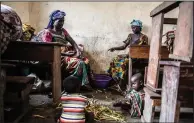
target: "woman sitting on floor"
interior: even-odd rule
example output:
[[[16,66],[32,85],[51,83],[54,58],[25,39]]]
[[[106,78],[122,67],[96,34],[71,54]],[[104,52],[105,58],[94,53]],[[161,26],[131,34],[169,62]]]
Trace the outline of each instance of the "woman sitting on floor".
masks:
[[[55,10],[57,11],[52,12],[50,16],[49,24],[48,24],[47,28],[38,33],[37,37],[36,35],[36,39],[37,41],[48,42],[59,42],[65,44],[65,46],[61,48],[62,62],[62,68],[65,68],[66,71],[72,75],[70,76],[75,76],[79,78],[82,83],[82,86],[87,86],[89,84],[88,73],[90,73],[89,70],[89,61],[87,58],[83,57],[81,49],[79,47],[69,34],[63,27],[64,23],[64,21],[66,14],[65,12],[59,10]]]

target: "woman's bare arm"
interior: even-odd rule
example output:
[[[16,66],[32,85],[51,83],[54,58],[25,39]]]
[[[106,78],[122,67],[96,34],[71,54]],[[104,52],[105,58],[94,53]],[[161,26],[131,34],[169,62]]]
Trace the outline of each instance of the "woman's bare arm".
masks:
[[[124,43],[122,46],[110,48],[109,51],[114,52],[112,51],[119,50],[123,50],[130,44],[131,38],[131,36],[130,33],[125,41],[123,41]]]
[[[69,34],[67,35],[66,36],[66,40],[72,45],[74,50],[75,50],[75,57],[80,57],[81,53],[81,50],[80,52],[79,48],[77,44]]]

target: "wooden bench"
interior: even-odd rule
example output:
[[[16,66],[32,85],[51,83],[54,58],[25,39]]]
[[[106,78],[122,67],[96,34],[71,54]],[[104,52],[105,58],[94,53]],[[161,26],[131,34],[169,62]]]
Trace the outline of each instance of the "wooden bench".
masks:
[[[146,83],[149,87],[153,88],[157,88],[158,84],[158,78],[160,66],[161,54],[161,50],[162,36],[164,20],[164,14],[178,7],[179,7],[179,14],[177,20],[177,25],[174,43],[173,46],[173,52],[168,57],[175,61],[170,61],[166,60],[163,62],[164,68],[163,80],[162,85],[162,100],[160,118],[159,122],[178,122],[176,118],[176,105],[178,104],[177,100],[179,87],[179,79],[181,75],[180,71],[181,69],[180,61],[193,62],[194,55],[193,50],[193,18],[194,2],[186,2],[176,1],[174,2],[164,2],[151,11],[150,15],[152,18],[152,34],[150,46],[149,59],[148,69],[147,76],[147,81]],[[181,88],[185,88],[189,87],[188,85],[184,86],[180,85]],[[150,90],[154,91],[156,90],[152,89]],[[171,23],[169,24],[173,23],[175,22],[169,22]],[[145,121],[148,122],[150,121]]]
[[[14,60],[31,61],[35,61],[51,63],[52,73],[52,82],[53,86],[52,90],[53,94],[53,101],[56,102],[60,99],[61,93],[61,46],[63,46],[63,44],[54,42],[46,43],[48,42],[36,42],[18,41],[11,41],[9,44],[7,49],[3,55],[1,56],[2,60]]]
[[[12,107],[13,105],[13,110],[15,109],[19,110],[16,115],[15,113],[14,116],[18,116],[19,117],[14,117],[14,123],[20,122],[18,121],[28,112],[29,108],[29,94],[31,90],[35,79],[34,77],[16,76],[6,76],[6,89],[4,97],[4,101],[5,105],[11,106]],[[9,118],[7,119],[7,116],[8,114],[13,112],[7,112],[7,113],[7,115],[5,114],[5,120],[9,120],[11,119]],[[14,106],[15,104],[15,108]],[[11,121],[7,121],[9,122]]]
[[[0,123],[4,123],[4,95],[3,97],[5,89],[6,85],[5,87],[6,83],[5,85],[6,81],[5,82],[6,74],[6,69],[11,68],[9,67],[14,67],[16,66],[12,64],[2,63],[1,62],[1,56],[0,59],[0,107],[3,107],[1,108],[0,109]]]
[[[161,95],[152,91],[145,87],[144,89],[145,93],[145,103],[142,118],[141,116],[141,121],[144,122],[154,122],[155,114],[156,105],[157,106],[161,106]],[[177,110],[176,114],[176,118],[175,118],[178,123],[180,110],[181,102],[182,101],[177,101],[176,110],[177,108],[176,112]]]
[[[155,108],[156,106],[160,106],[161,104],[161,95],[153,92],[149,90],[149,89],[145,87],[144,89],[145,93],[145,98],[144,107],[143,114],[141,118],[141,121],[144,122],[153,122],[155,113]]]
[[[27,88],[28,86],[33,84],[34,83],[34,79],[36,78],[32,77],[18,76],[6,76],[6,90],[10,92],[18,92],[22,91],[21,92]]]

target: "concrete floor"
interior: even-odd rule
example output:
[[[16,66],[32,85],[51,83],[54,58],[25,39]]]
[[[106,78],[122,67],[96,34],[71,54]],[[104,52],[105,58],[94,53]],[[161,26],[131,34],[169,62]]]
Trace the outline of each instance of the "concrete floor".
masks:
[[[55,123],[55,117],[58,111],[55,108],[54,104],[52,103],[52,99],[48,98],[48,96],[47,95],[43,95],[37,94],[39,95],[30,95],[30,104],[32,108],[30,112],[26,115],[25,116],[20,122],[21,123]],[[112,105],[113,101],[117,99],[122,98],[122,96],[115,92],[99,91],[96,90],[92,92],[85,92],[82,94],[86,96],[89,98],[94,97],[97,101],[98,105],[99,104],[105,105],[111,108],[113,108]],[[124,112],[124,116],[126,116],[127,120],[127,122],[139,122],[142,120],[138,119],[131,119],[128,113]],[[108,123],[111,121],[102,121],[100,122],[96,122],[99,123]],[[120,111],[120,109],[118,108],[114,108],[114,110]],[[43,117],[42,118],[37,116],[34,115],[38,115]],[[113,123],[113,122],[112,120],[111,123]],[[118,123],[116,122],[114,122],[114,123]]]
[[[24,117],[20,122],[21,123],[56,123],[55,121],[55,117],[56,115],[60,110],[55,109],[56,105],[55,106],[52,102],[52,99],[48,98],[48,96],[46,95],[42,95],[38,94],[36,95],[30,95],[30,101],[31,109]],[[118,108],[112,107],[112,103],[116,100],[122,98],[122,96],[115,92],[111,91],[98,91],[96,90],[92,92],[83,92],[82,94],[90,98],[94,97],[97,101],[98,105],[99,104],[105,105],[111,108],[114,108],[114,110],[121,111],[120,108]],[[126,121],[127,123],[132,122],[141,122],[141,120],[140,118],[134,119],[135,118],[130,118],[129,114],[127,112],[123,112],[124,116],[126,117]],[[191,118],[191,120],[184,119],[179,121],[182,123],[194,123],[194,122]],[[99,122],[96,123],[117,123],[119,122],[107,121],[103,121]],[[158,122],[158,118],[157,119],[156,117],[155,122]],[[37,115],[39,116],[36,116]],[[40,116],[42,117],[39,117]]]

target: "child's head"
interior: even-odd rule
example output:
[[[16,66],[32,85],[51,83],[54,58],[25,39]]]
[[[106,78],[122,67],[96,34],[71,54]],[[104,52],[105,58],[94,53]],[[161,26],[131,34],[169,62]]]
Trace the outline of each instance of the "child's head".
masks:
[[[63,80],[63,85],[65,92],[70,93],[78,93],[80,91],[81,83],[81,82],[77,77],[73,76],[70,76],[66,78]]]
[[[142,86],[143,84],[142,79],[143,77],[141,73],[138,73],[134,75],[131,77],[131,86],[134,90],[138,91]]]

